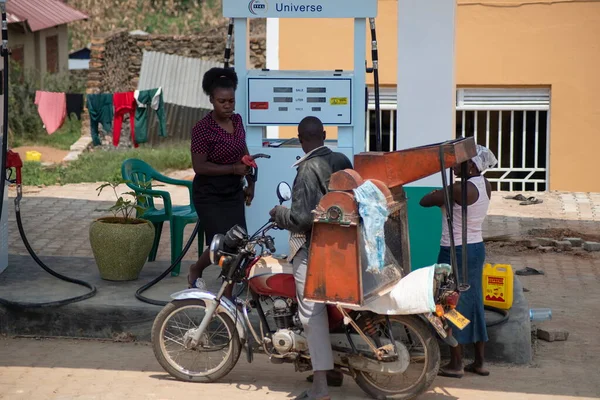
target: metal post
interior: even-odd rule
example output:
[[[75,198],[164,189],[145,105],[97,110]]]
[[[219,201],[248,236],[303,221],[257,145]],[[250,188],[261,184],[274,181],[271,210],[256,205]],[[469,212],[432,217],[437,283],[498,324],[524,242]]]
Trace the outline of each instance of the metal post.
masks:
[[[3,242],[3,246],[0,249],[0,273],[8,266],[8,245],[7,247],[8,238],[7,217],[8,213],[4,204],[7,199],[6,192],[6,162],[8,146],[8,105],[9,83],[9,61],[8,38],[8,29],[6,7],[6,0],[0,0],[0,4],[2,27],[2,43],[0,53],[3,58],[2,85],[2,98],[3,102],[2,109],[2,139],[0,159],[0,171],[1,175],[0,184],[0,238]]]

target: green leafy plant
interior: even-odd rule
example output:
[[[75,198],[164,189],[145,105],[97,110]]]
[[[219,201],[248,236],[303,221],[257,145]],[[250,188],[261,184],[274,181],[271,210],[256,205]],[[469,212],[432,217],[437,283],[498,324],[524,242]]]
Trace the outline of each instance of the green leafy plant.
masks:
[[[111,188],[115,194],[116,200],[115,204],[107,209],[97,211],[109,211],[113,213],[113,218],[102,218],[102,222],[128,224],[134,224],[145,223],[145,221],[139,219],[135,216],[141,214],[148,208],[142,204],[147,204],[148,197],[152,197],[149,195],[136,193],[132,191],[123,193],[119,195],[116,188],[123,184],[131,183],[125,180],[118,180],[104,183],[97,188],[98,196],[101,194],[104,189]],[[151,183],[147,183],[145,186],[149,188]]]

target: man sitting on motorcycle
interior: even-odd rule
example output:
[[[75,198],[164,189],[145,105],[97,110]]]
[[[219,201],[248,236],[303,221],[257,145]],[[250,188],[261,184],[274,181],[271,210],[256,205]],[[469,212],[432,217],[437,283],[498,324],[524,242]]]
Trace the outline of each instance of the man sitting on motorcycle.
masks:
[[[279,227],[290,231],[290,253],[288,259],[292,264],[296,283],[299,313],[307,339],[313,370],[312,387],[300,395],[296,399],[329,399],[327,384],[341,386],[343,378],[341,371],[334,370],[333,357],[330,341],[328,318],[325,304],[306,302],[303,297],[307,267],[308,251],[310,243],[313,220],[312,212],[317,206],[320,200],[328,191],[329,180],[332,174],[338,171],[352,168],[351,162],[344,154],[335,152],[325,146],[326,133],[322,123],[317,117],[310,116],[303,119],[298,126],[298,138],[305,155],[293,165],[298,171],[293,184],[291,209],[278,205],[269,212]]]

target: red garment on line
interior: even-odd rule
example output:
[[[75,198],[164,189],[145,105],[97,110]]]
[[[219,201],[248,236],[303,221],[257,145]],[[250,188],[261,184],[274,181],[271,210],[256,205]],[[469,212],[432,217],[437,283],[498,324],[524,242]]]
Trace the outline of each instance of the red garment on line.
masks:
[[[134,92],[123,92],[121,93],[114,93],[113,97],[114,111],[113,138],[113,144],[116,148],[119,143],[120,139],[123,117],[125,114],[129,113],[131,133],[131,140],[135,148],[139,147],[135,140],[135,118],[136,102],[134,96]]]
[[[66,99],[66,93],[60,93],[40,91],[36,91],[35,104],[37,106],[40,117],[48,134],[51,134],[58,130],[63,124],[67,116]]]

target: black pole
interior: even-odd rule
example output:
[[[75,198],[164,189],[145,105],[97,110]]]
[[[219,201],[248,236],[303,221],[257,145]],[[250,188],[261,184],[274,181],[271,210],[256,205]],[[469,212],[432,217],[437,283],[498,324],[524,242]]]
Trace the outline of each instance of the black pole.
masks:
[[[467,176],[468,175],[467,162],[463,162],[461,165],[461,187],[462,231],[462,249],[461,253],[462,257],[462,282],[459,288],[461,291],[465,291],[469,289],[468,279],[467,258],[468,253],[467,244],[467,206],[468,208],[467,200],[467,185],[468,181]]]
[[[369,18],[371,32],[372,56],[373,67],[374,85],[375,107],[376,114],[375,119],[376,141],[376,151],[382,151],[382,134],[381,129],[380,106],[380,90],[379,85],[378,62],[378,54],[376,32],[375,18]],[[390,149],[391,152],[394,149]]]
[[[441,171],[442,180],[444,195],[444,202],[446,209],[446,219],[449,230],[449,234],[451,254],[451,264],[454,275],[458,282],[458,273],[456,251],[453,230],[453,220],[452,205],[450,202],[451,193],[450,195],[451,188],[449,188],[448,181],[446,174],[446,169],[444,155],[444,147],[446,142],[440,145],[439,150],[440,171]]]

